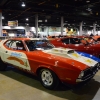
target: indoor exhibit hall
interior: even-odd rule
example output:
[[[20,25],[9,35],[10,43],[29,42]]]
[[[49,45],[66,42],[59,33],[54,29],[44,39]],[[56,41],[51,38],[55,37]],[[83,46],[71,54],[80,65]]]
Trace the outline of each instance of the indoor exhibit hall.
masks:
[[[100,0],[58,0],[0,0],[0,100],[100,100],[100,9]]]

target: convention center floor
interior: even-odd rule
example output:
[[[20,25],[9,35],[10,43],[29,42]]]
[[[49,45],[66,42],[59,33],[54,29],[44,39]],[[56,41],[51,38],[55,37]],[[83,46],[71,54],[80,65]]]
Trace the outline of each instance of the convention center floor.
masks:
[[[11,68],[7,68],[7,70],[2,72],[1,70],[0,73],[0,100],[100,100],[100,70],[91,81],[86,84],[86,85],[73,88],[69,88],[64,85],[61,85],[58,89],[54,90],[49,90],[44,88],[36,77],[27,73],[20,71],[14,68],[10,67]]]

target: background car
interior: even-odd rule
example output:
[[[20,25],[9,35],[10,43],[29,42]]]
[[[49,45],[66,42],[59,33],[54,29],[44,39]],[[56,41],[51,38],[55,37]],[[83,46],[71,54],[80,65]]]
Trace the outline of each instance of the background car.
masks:
[[[50,44],[51,43],[56,47],[61,47],[74,49],[74,50],[83,52],[94,55],[95,56],[100,58],[100,43],[98,43],[94,41],[93,40],[92,38],[92,42],[88,42],[90,41],[86,38],[88,37],[67,37],[65,38],[57,38],[53,40],[50,40]]]
[[[93,36],[92,38],[97,41],[100,42],[100,35],[96,36]]]
[[[19,69],[30,73],[35,75],[39,77],[41,83],[45,88],[52,89],[58,86],[60,82],[61,82],[73,85],[77,84],[81,82],[89,80],[96,74],[99,69],[99,65],[100,59],[88,54],[80,52],[77,52],[71,49],[59,48],[54,48],[54,47],[48,40],[44,40],[37,38],[32,39],[28,38],[11,38],[13,39],[2,40],[0,43],[0,70],[5,70],[7,66],[7,64],[13,65],[15,67]]]

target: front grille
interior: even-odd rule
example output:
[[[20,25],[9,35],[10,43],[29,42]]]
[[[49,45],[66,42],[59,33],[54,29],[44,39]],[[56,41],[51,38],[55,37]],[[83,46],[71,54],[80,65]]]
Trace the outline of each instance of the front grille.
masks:
[[[82,80],[85,80],[89,78],[90,77],[94,76],[98,70],[98,64],[96,64],[96,65],[89,68],[84,71],[84,77],[83,75]]]

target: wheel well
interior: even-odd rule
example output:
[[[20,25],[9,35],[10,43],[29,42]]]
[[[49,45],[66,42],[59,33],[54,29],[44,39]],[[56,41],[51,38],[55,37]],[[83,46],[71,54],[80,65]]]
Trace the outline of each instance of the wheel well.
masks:
[[[58,77],[56,73],[52,70],[48,68],[44,67],[39,67],[36,72],[37,76],[39,76],[39,73],[41,69],[46,69],[50,70],[55,73],[56,76]]]
[[[39,74],[40,70],[44,68],[45,67],[41,67],[37,69],[36,71],[37,77]]]
[[[41,69],[47,69],[52,71],[52,70],[45,67],[39,67],[36,72],[36,73],[38,76]]]

